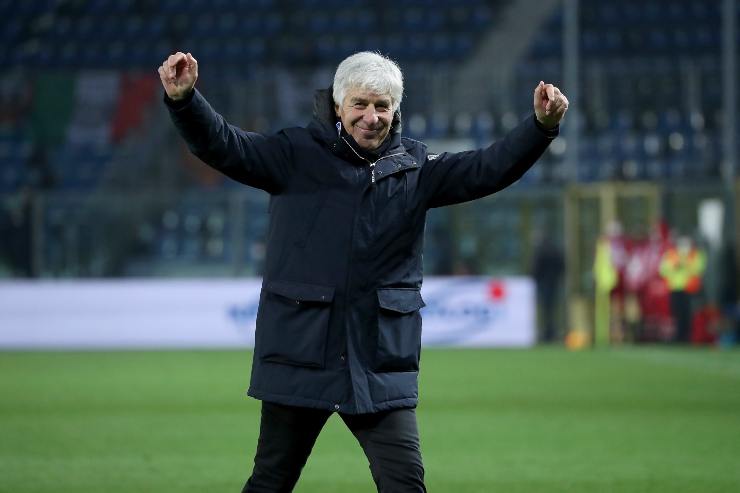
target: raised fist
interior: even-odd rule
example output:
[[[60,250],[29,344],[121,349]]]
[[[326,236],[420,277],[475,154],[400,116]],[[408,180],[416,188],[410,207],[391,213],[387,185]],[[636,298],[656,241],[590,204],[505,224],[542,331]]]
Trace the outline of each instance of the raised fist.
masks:
[[[537,119],[545,128],[553,128],[559,124],[568,108],[569,103],[567,98],[558,88],[551,84],[545,84],[542,80],[534,91],[534,108]]]
[[[169,56],[158,69],[159,75],[166,93],[169,98],[173,100],[178,100],[184,98],[192,91],[198,76],[198,67],[197,60],[189,53],[178,52]]]

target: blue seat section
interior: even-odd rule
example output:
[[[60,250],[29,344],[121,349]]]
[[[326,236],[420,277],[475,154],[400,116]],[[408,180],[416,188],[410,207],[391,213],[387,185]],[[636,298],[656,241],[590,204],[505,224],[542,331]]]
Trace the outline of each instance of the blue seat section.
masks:
[[[495,23],[497,6],[505,0],[465,0],[456,2],[404,0],[399,2],[360,0],[227,0],[163,0],[156,2],[125,0],[98,0],[67,2],[48,0],[25,2],[1,0],[0,41],[7,46],[0,56],[5,65],[19,65],[49,68],[130,68],[149,69],[174,48],[186,48],[211,64],[233,64],[234,55],[249,64],[290,63],[308,65],[325,62],[333,64],[345,54],[364,48],[387,52],[396,59],[420,61],[454,60],[470,52],[480,35]]]
[[[67,144],[56,150],[50,158],[52,172],[56,179],[56,189],[70,191],[78,191],[91,190],[99,184],[110,162],[112,149],[104,146],[76,145]]]
[[[32,182],[38,181],[38,177],[34,176],[37,172],[35,171],[36,167],[28,166],[29,162],[33,160],[33,144],[24,132],[16,131],[0,131],[0,193],[5,192],[12,192],[17,190],[21,187]]]
[[[153,259],[158,262],[211,264],[216,265],[230,265],[238,261],[254,274],[259,273],[264,260],[264,239],[266,234],[268,217],[266,198],[257,192],[244,194],[243,189],[237,200],[239,212],[249,219],[243,223],[247,226],[245,231],[235,231],[238,223],[233,216],[234,196],[222,196],[218,199],[203,200],[202,196],[191,195],[183,197],[178,203],[163,209],[158,217],[153,218],[150,223],[142,224],[140,237],[143,257]],[[240,246],[238,252],[233,249]]]
[[[688,0],[604,0],[599,2],[581,2],[579,11],[581,88],[579,109],[582,125],[578,153],[578,178],[583,181],[620,180],[695,181],[719,179],[722,97],[721,76],[721,2],[700,2]],[[528,54],[518,64],[516,77],[519,87],[529,88],[542,78],[564,87],[562,11],[558,10],[546,24],[530,46]],[[545,167],[563,165],[562,157],[547,151]],[[565,125],[576,124],[570,114]]]
[[[426,91],[415,91],[416,80],[426,88],[433,68],[454,73],[456,63],[471,56],[485,33],[495,28],[504,0],[224,0],[96,0],[60,2],[56,0],[17,1],[0,0],[0,66],[60,71],[109,70],[124,72],[152,71],[171,50],[182,49],[194,53],[205,67],[200,83],[216,108],[228,108],[232,100],[217,95],[234,82],[228,76],[248,77],[254,73],[324,68],[330,73],[341,58],[360,49],[376,50],[389,55],[403,64],[408,89],[404,102],[404,133],[419,140],[463,138],[482,146],[500,137],[530,111],[531,89],[541,78],[564,87],[563,12],[558,7],[533,40],[526,55],[517,64],[507,99],[515,102],[498,107],[486,101],[475,113],[456,111],[453,103],[437,109]],[[566,121],[566,125],[580,125],[578,179],[586,181],[614,179],[687,180],[717,179],[719,174],[722,99],[721,78],[721,3],[684,0],[607,0],[580,3],[581,100]],[[100,182],[114,149],[63,147],[48,157],[59,188],[84,189]],[[574,147],[564,136],[547,151],[541,165],[522,178],[523,185],[561,182],[572,177],[567,159]],[[4,165],[0,186],[9,190],[24,183],[26,157],[4,152],[0,141],[0,156]],[[282,111],[277,104],[264,103],[265,131],[306,122],[294,120],[308,111]],[[300,81],[315,87],[315,80]],[[277,83],[274,91],[284,93]]]

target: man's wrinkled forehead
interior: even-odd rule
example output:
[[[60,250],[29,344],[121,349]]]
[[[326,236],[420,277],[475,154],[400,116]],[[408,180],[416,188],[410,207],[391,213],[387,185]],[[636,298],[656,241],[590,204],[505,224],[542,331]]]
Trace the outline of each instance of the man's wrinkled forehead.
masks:
[[[382,103],[388,106],[392,106],[392,99],[390,94],[379,94],[374,91],[360,87],[356,87],[349,90],[344,98],[349,104],[363,103],[367,104],[368,103],[378,104]]]

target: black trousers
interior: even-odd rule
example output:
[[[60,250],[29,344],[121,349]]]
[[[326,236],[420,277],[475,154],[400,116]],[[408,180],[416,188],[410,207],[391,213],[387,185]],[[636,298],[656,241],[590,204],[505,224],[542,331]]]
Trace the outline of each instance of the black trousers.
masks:
[[[292,491],[320,432],[332,413],[327,411],[262,402],[260,433],[253,472],[241,493],[280,493]],[[398,409],[380,413],[357,415],[339,415],[357,439],[368,459],[372,477],[380,493],[426,492],[415,409]]]
[[[674,342],[685,343],[690,342],[692,317],[692,302],[691,295],[683,291],[670,291],[670,304],[676,330],[674,336]]]

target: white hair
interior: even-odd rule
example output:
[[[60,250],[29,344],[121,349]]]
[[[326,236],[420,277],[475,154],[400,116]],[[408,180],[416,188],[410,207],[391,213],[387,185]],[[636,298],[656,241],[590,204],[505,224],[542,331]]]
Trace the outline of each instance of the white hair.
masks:
[[[365,51],[354,54],[343,60],[338,66],[334,77],[333,88],[333,97],[335,104],[342,105],[348,91],[355,88],[367,90],[379,95],[389,95],[392,103],[392,108],[394,112],[399,108],[403,94],[403,76],[399,67],[394,61],[378,53]]]

